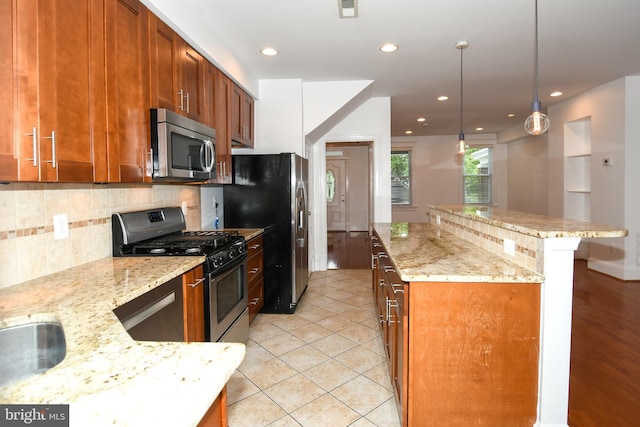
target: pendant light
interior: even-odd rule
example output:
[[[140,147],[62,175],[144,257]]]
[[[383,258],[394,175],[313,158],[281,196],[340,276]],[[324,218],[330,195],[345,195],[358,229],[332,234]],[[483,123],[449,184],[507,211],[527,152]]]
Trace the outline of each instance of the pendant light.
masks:
[[[467,40],[463,40],[456,43],[456,48],[460,50],[460,128],[458,144],[458,154],[464,154],[466,149],[465,136],[463,130],[463,50],[467,48],[469,44]]]
[[[538,4],[537,0],[535,0],[535,75],[534,98],[532,105],[532,114],[525,120],[524,127],[527,132],[532,135],[540,135],[546,132],[549,128],[550,122],[547,116],[541,112],[541,104],[538,97]]]

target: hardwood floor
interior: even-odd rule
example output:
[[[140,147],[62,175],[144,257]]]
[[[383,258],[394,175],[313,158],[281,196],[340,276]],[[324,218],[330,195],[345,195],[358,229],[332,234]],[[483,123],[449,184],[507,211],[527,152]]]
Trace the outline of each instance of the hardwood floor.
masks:
[[[569,408],[569,423],[570,427],[635,426],[640,422],[640,281],[622,281],[588,269],[585,261],[576,261],[575,268]]]
[[[368,232],[328,232],[327,240],[328,244],[327,257],[328,255],[328,269],[364,269],[371,268],[370,239]]]

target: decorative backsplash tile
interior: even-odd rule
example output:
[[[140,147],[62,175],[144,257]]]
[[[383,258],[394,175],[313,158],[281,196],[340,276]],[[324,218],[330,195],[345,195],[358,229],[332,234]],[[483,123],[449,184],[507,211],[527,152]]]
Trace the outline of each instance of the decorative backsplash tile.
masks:
[[[102,258],[111,256],[111,213],[170,206],[181,206],[182,202],[187,202],[187,229],[194,230],[200,228],[200,188],[194,185],[150,184],[61,184],[14,183],[0,186],[0,287],[5,287]],[[69,233],[68,239],[54,240],[53,215],[67,214]]]

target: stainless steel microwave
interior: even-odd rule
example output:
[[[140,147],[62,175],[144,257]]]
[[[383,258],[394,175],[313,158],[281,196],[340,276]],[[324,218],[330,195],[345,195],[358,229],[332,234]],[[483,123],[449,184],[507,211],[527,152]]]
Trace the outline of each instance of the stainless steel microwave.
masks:
[[[151,145],[153,161],[153,170],[152,179],[157,180],[196,181],[203,181],[216,178],[215,159],[215,143],[216,133],[214,129],[188,118],[166,109],[150,109],[151,121]]]

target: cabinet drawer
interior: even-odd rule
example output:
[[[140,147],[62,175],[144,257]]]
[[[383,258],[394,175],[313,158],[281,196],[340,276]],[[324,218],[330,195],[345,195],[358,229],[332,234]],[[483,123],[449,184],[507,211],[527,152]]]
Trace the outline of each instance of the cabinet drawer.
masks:
[[[251,239],[247,242],[247,255],[249,259],[258,253],[263,251],[263,237],[264,236],[260,235]]]
[[[260,278],[262,278],[263,274],[263,257],[261,253],[249,258],[247,264],[247,271],[249,288]]]
[[[264,289],[262,277],[254,284],[255,285],[250,286],[248,296],[249,319],[251,323],[264,305]]]

